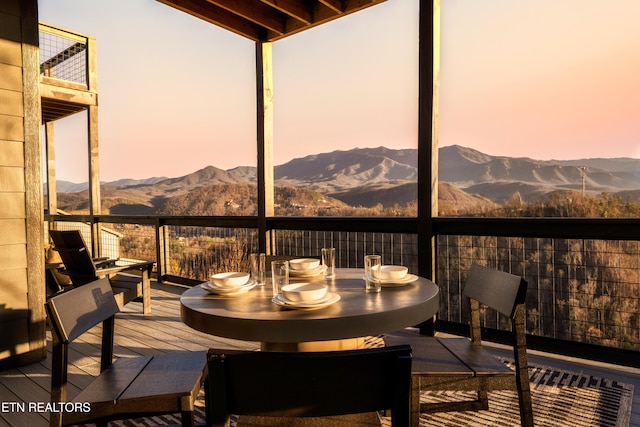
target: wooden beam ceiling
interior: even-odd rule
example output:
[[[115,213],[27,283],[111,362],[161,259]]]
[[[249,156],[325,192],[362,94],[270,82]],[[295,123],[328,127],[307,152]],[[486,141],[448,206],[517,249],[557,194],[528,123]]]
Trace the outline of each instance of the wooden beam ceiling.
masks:
[[[386,1],[387,0],[156,0],[162,3],[224,28],[255,41],[274,41],[336,19],[346,15]]]

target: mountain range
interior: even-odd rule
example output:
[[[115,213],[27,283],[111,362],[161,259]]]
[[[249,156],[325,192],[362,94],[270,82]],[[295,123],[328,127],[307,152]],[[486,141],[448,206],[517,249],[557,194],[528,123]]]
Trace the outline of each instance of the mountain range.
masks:
[[[608,193],[640,200],[640,160],[628,158],[560,160],[540,160],[489,155],[470,148],[455,145],[439,148],[439,165],[440,199],[446,203],[499,204],[518,193],[520,198],[531,201],[546,197],[557,191],[583,191],[589,194]],[[288,189],[291,199],[281,197],[276,202],[290,207],[314,205],[336,208],[343,206],[407,206],[415,203],[417,196],[417,149],[391,149],[380,147],[356,149],[317,154],[295,159],[275,167],[276,195]],[[234,209],[235,214],[251,214],[249,206],[255,206],[255,191],[251,189],[256,180],[256,167],[239,167],[227,170],[209,166],[185,176],[174,178],[155,177],[144,180],[125,180],[103,183],[101,192],[103,207],[112,213],[135,214],[215,215],[228,214]],[[86,201],[86,185],[58,182],[60,209],[78,211]]]

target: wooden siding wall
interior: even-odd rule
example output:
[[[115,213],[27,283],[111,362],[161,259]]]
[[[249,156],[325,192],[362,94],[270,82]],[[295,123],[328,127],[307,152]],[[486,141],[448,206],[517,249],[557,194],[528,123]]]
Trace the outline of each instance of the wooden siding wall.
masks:
[[[41,159],[38,30],[37,0],[2,0],[0,4],[0,331],[0,370],[36,361],[45,357],[44,269]]]

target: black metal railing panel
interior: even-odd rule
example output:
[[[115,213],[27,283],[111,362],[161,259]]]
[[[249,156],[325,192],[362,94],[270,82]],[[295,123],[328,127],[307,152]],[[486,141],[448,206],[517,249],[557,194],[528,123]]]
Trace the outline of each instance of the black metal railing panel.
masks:
[[[369,254],[381,254],[383,264],[395,264],[407,266],[411,273],[416,273],[418,268],[417,245],[417,236],[412,234],[400,233],[370,232],[324,231],[302,230],[275,230],[275,237],[274,241],[275,253],[279,255],[301,256],[319,256],[323,247],[336,247],[336,267],[341,268],[362,268],[364,263],[364,255]]]
[[[156,228],[152,225],[142,224],[101,223],[101,227],[102,245],[101,250],[103,254],[107,253],[109,254],[116,253],[118,258],[122,260],[129,260],[133,262],[140,261],[156,261]],[[110,234],[117,238],[104,238]]]
[[[168,270],[170,274],[191,279],[206,281],[211,274],[223,271],[249,271],[249,254],[258,250],[257,229],[187,226],[170,226],[169,231],[169,239],[167,247],[168,255],[165,262],[169,263]]]
[[[634,233],[635,222],[622,225],[617,221],[595,221],[557,224],[563,236],[553,235],[545,220],[528,220],[518,237],[519,220],[500,223],[462,219],[459,223],[447,219],[434,221],[436,233],[436,280],[440,288],[441,308],[438,319],[463,325],[467,323],[460,295],[470,265],[477,263],[524,276],[529,283],[527,298],[527,332],[532,335],[572,342],[593,344],[607,348],[640,351],[640,241]],[[214,272],[228,270],[248,270],[248,254],[258,251],[258,229],[255,217],[230,218],[130,217],[105,216],[95,217],[103,227],[121,234],[118,251],[121,257],[152,260],[159,254],[163,257],[159,262],[165,266],[163,274],[197,280],[205,280]],[[402,264],[417,274],[418,258],[418,235],[414,233],[415,223],[404,219],[397,224],[348,218],[343,223],[335,219],[276,219],[269,220],[271,239],[268,243],[276,255],[319,256],[322,247],[336,247],[338,268],[361,267],[366,253],[380,253],[385,264]],[[509,329],[508,318],[488,310],[483,313],[485,326],[494,329]],[[86,216],[60,217],[59,227],[71,221],[87,221]]]
[[[448,236],[437,237],[437,282],[441,290],[441,305],[440,318],[451,322],[466,323],[460,295],[463,284],[471,264],[476,263],[495,268],[525,277],[529,284],[527,295],[527,332],[533,335],[631,350],[640,351],[640,241],[577,239],[537,238],[486,236]],[[509,320],[495,313],[485,312],[486,327],[497,329],[509,329]]]

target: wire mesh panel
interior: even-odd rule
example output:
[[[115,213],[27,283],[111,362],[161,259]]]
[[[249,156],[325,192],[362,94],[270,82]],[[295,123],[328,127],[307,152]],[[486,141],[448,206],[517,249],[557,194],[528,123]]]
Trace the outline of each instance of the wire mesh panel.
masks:
[[[87,84],[87,43],[86,38],[79,37],[72,34],[65,36],[63,32],[59,30],[55,31],[50,31],[48,27],[41,25],[39,34],[40,52],[40,75],[81,84]]]
[[[148,261],[156,261],[157,252],[156,247],[156,242],[155,227],[151,225],[135,224],[111,224],[103,223],[102,230],[111,230],[113,234],[118,234],[118,239],[103,239],[102,249],[103,253],[109,253],[114,249],[108,245],[118,245],[119,260],[130,260],[131,262]]]
[[[535,335],[633,350],[640,350],[640,244],[636,241],[535,238],[481,236],[438,236],[437,269],[437,282],[441,291],[440,319],[455,322],[466,323],[462,309],[461,290],[472,262],[523,276],[529,283],[527,298],[527,332]],[[495,314],[485,313],[485,326],[492,328],[509,328],[508,321]]]
[[[320,256],[322,247],[334,247],[336,251],[336,268],[363,268],[365,254],[381,254],[383,264],[405,265],[413,275],[418,271],[417,245],[417,236],[412,234],[364,232],[319,231],[276,230],[274,240],[275,254],[279,255],[300,256]]]
[[[192,279],[206,281],[212,273],[227,271],[250,271],[249,260],[250,253],[258,251],[257,229],[209,227],[171,226],[169,234],[169,259],[170,265],[169,270],[171,274]]]

